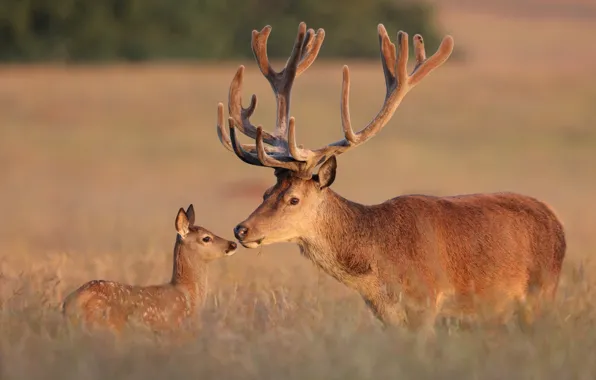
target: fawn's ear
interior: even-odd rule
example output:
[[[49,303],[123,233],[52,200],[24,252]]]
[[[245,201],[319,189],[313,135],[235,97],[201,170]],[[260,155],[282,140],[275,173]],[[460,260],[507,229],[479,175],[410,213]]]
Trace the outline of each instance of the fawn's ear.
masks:
[[[323,189],[327,187],[331,186],[335,179],[336,175],[337,162],[335,156],[332,156],[324,162],[321,166],[317,174],[317,178],[319,185],[320,189]]]
[[[186,215],[190,226],[193,226],[195,222],[195,213],[194,209],[193,204],[190,204],[187,209],[186,211]]]
[[[176,229],[179,235],[184,238],[188,234],[189,230],[189,221],[187,216],[183,208],[180,208],[177,215],[176,219],[175,224]]]

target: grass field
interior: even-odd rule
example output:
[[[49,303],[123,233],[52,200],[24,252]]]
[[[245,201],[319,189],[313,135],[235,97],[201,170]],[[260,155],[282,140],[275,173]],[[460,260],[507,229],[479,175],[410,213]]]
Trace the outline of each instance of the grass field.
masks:
[[[461,0],[439,10],[441,26],[465,52],[464,60],[448,62],[410,93],[385,131],[362,147],[340,157],[335,190],[346,197],[363,203],[377,203],[400,194],[417,192],[440,195],[505,190],[530,194],[551,204],[565,224],[569,249],[556,303],[531,332],[513,326],[497,338],[484,332],[439,329],[437,344],[416,351],[416,335],[383,333],[358,296],[316,269],[291,245],[276,245],[257,250],[240,250],[234,257],[213,263],[203,331],[189,343],[175,347],[139,339],[119,343],[106,336],[99,339],[67,335],[57,310],[63,297],[87,280],[99,278],[142,284],[166,282],[171,274],[171,253],[175,238],[174,219],[178,208],[194,202],[199,224],[232,239],[232,228],[259,204],[262,191],[273,182],[272,170],[246,166],[220,145],[215,132],[216,103],[227,99],[228,85],[239,63],[247,65],[244,98],[256,91],[260,102],[253,121],[270,127],[274,121],[273,95],[252,60],[206,67],[198,64],[87,67],[8,66],[0,68],[0,367],[1,379],[68,378],[206,378],[363,379],[367,378],[530,379],[592,379],[596,374],[593,352],[596,347],[596,282],[594,278],[596,246],[596,73],[596,47],[587,37],[596,33],[596,17],[589,2],[576,1],[582,17],[573,12],[542,12],[538,17],[521,11],[474,7]],[[295,82],[292,113],[296,118],[300,142],[313,147],[341,138],[339,111],[341,64],[349,63],[352,75],[352,123],[362,126],[378,111],[385,93],[379,62],[320,62]],[[364,32],[377,44],[375,26]]]

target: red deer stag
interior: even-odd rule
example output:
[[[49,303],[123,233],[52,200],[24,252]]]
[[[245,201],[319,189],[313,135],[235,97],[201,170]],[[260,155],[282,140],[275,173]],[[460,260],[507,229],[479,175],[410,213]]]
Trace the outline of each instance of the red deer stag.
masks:
[[[207,288],[207,268],[210,261],[234,254],[237,247],[236,243],[222,238],[201,227],[194,225],[195,215],[192,203],[185,212],[182,207],[176,217],[175,226],[178,233],[174,249],[174,259],[172,279],[168,284],[149,286],[134,286],[110,281],[94,280],[85,284],[65,298],[63,305],[64,316],[71,322],[82,322],[89,327],[107,327],[119,333],[126,323],[132,322],[148,328],[153,331],[171,331],[194,318],[205,299]]]
[[[452,37],[446,35],[435,54],[427,59],[422,36],[414,35],[415,65],[410,75],[407,71],[408,53],[408,35],[401,31],[397,34],[398,48],[391,42],[383,25],[378,26],[382,67],[386,86],[385,100],[379,112],[370,123],[357,133],[352,130],[349,109],[349,68],[344,65],[340,115],[345,138],[315,150],[310,150],[296,144],[294,117],[289,117],[291,91],[294,79],[305,71],[316,58],[324,38],[324,31],[320,28],[316,33],[301,22],[291,55],[282,71],[273,71],[267,56],[267,40],[272,28],[268,25],[260,32],[252,31],[252,49],[261,72],[271,85],[277,101],[276,127],[273,134],[251,124],[249,119],[258,104],[254,94],[247,109],[242,107],[241,92],[244,68],[240,66],[229,88],[228,129],[224,125],[223,104],[218,103],[218,136],[223,145],[247,164],[274,168],[277,183],[265,192],[260,206],[244,221],[234,228],[235,236],[244,247],[253,248],[280,242],[296,242],[301,253],[334,278],[360,294],[372,311],[386,325],[400,325],[415,328],[432,325],[438,313],[478,316],[484,303],[501,312],[518,301],[526,305],[531,301],[554,296],[566,249],[563,227],[549,207],[536,199],[513,193],[473,194],[441,197],[425,195],[403,195],[375,205],[364,205],[345,199],[330,189],[336,175],[337,156],[364,143],[379,133],[389,121],[405,95],[425,77],[446,61],[452,52],[454,44]],[[237,140],[236,130],[256,140],[256,144],[242,144]],[[312,171],[319,165],[318,173]]]

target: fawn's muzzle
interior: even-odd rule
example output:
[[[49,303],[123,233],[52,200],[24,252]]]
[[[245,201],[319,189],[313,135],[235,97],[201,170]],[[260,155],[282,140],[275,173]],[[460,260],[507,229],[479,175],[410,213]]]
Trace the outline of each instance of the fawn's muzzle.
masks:
[[[234,242],[229,242],[229,245],[225,252],[228,253],[229,253],[236,250],[237,248],[237,244]]]

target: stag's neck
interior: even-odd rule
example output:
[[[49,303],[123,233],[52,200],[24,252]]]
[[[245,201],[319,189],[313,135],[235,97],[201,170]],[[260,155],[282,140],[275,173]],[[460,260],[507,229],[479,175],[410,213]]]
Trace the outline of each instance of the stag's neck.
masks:
[[[372,273],[372,255],[375,245],[374,241],[367,241],[366,244],[361,244],[362,239],[370,238],[370,234],[363,233],[363,227],[370,218],[370,207],[347,200],[328,188],[325,200],[321,204],[320,208],[317,213],[317,219],[315,223],[315,229],[298,241],[302,254],[310,259],[328,274],[347,285],[362,291],[358,283],[361,279],[369,277]]]
[[[200,260],[192,260],[193,253],[186,253],[182,245],[178,236],[176,242],[174,249],[174,257],[172,278],[170,284],[180,290],[195,303],[201,303],[206,296],[207,288],[208,264]]]
[[[345,238],[345,234],[352,233],[357,230],[357,226],[364,220],[368,218],[370,206],[363,205],[349,200],[334,192],[330,189],[327,189],[325,198],[318,213],[317,220],[319,228],[318,234],[325,237],[334,243],[337,242],[333,239]]]

